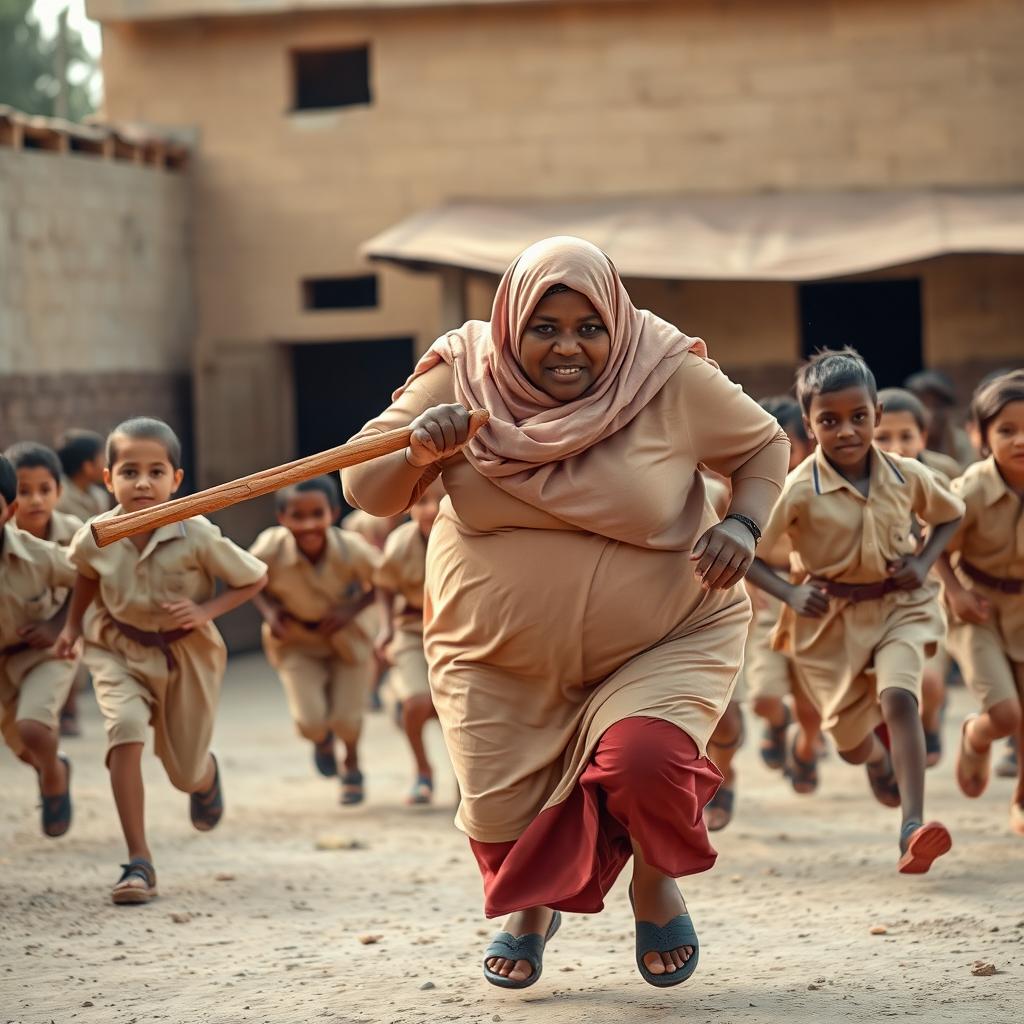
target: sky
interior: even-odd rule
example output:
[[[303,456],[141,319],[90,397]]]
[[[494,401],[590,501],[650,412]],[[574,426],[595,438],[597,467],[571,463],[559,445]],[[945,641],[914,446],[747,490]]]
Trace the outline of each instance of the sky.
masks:
[[[87,18],[85,12],[85,0],[36,0],[33,10],[46,35],[52,36],[56,29],[57,20],[61,10],[67,7],[69,11],[68,23],[82,34],[85,45],[94,55],[99,55],[101,48],[100,24]]]

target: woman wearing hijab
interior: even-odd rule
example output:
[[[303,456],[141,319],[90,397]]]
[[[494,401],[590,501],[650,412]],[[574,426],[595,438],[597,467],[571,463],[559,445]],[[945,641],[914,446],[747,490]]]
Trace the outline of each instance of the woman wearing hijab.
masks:
[[[585,240],[557,236],[525,249],[500,280],[490,322],[472,321],[435,342],[387,410],[358,436],[413,425],[409,448],[342,474],[348,502],[381,517],[404,511],[440,473],[447,492],[429,544],[425,593],[425,643],[435,704],[462,793],[456,824],[467,833],[484,880],[486,914],[509,917],[484,957],[484,975],[493,985],[523,989],[539,979],[545,943],[559,927],[562,912],[597,913],[620,870],[633,858],[631,894],[637,921],[637,968],[648,983],[664,987],[686,981],[697,965],[699,943],[674,878],[707,870],[716,861],[701,814],[722,779],[706,756],[706,743],[728,702],[740,664],[751,607],[740,583],[786,473],[789,443],[775,421],[706,359],[705,344],[633,305],[609,257]],[[705,493],[700,464],[732,480],[730,513],[720,520]],[[472,409],[487,410],[490,420],[482,428]]]

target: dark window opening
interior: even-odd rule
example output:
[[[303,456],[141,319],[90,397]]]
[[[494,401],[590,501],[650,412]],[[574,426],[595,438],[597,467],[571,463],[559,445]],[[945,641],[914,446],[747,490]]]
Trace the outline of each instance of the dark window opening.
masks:
[[[349,277],[311,278],[302,281],[303,302],[304,308],[309,310],[350,309],[375,308],[378,304],[377,275],[366,275]]]
[[[874,372],[879,388],[901,386],[906,377],[922,368],[923,362],[920,281],[916,279],[804,284],[799,287],[799,307],[802,337],[802,353],[805,358],[820,348],[840,348],[849,344],[860,353]]]
[[[371,103],[369,72],[369,48],[364,47],[329,50],[293,51],[292,56],[294,87],[294,110],[325,109]]]

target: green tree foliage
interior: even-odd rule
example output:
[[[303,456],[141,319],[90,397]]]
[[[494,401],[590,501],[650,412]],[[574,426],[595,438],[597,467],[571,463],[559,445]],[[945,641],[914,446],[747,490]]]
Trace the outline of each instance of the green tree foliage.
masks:
[[[9,105],[25,113],[52,116],[57,113],[57,99],[60,88],[59,77],[59,44],[56,36],[47,39],[32,13],[33,0],[0,0],[0,103]],[[69,27],[66,33],[68,84],[67,98],[69,119],[79,121],[95,109],[87,86],[95,70],[95,61],[84,45],[80,33]]]

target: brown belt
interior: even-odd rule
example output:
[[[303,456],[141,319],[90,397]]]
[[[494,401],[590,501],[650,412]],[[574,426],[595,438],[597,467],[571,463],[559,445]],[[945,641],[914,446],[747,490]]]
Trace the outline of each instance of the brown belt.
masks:
[[[0,656],[4,656],[4,657],[16,655],[30,649],[31,645],[27,642],[21,641],[4,648],[0,649]]]
[[[152,632],[139,629],[131,625],[112,618],[112,622],[125,637],[145,647],[160,649],[165,657],[168,670],[172,670],[178,666],[170,645],[192,633],[192,628],[184,628],[168,631],[160,631]]]
[[[848,601],[854,604],[872,600],[878,600],[886,595],[899,589],[893,580],[889,579],[867,584],[849,584],[822,578],[813,577],[808,581],[811,585],[823,590],[831,597]]]
[[[1024,580],[999,578],[990,575],[961,557],[958,565],[968,577],[987,588],[1011,595],[1019,595],[1024,592]]]

